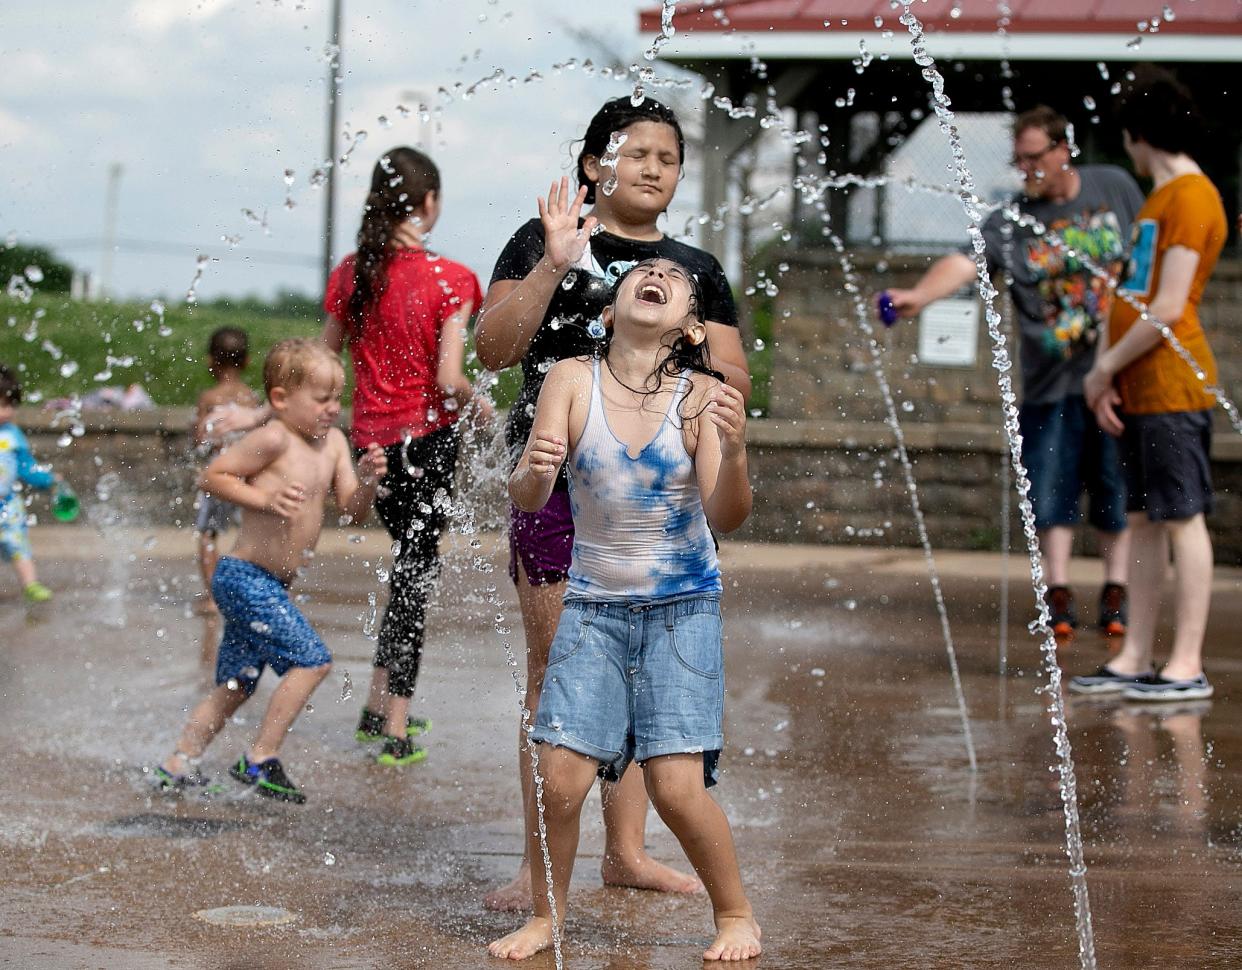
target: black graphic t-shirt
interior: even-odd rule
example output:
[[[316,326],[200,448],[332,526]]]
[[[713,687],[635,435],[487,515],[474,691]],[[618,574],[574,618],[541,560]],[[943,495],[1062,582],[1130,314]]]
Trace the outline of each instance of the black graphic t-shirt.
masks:
[[[1029,228],[1018,226],[1000,211],[994,212],[982,227],[989,270],[1007,269],[1012,275],[1011,292],[1019,323],[1024,402],[1051,403],[1082,392],[1082,379],[1093,364],[1099,325],[1108,319],[1113,296],[1105,280],[1096,277],[1079,256],[1104,269],[1116,279],[1120,271],[1132,221],[1144,199],[1130,174],[1114,166],[1083,166],[1079,168],[1080,190],[1074,199],[1064,202],[1019,197],[1018,211],[1037,220],[1064,242],[1072,254]]]
[[[593,235],[583,257],[562,281],[522,361],[523,385],[508,417],[507,440],[515,464],[525,446],[532,425],[538,395],[548,370],[559,360],[590,354],[604,330],[600,318],[605,307],[611,304],[616,284],[637,262],[658,257],[674,260],[698,278],[703,298],[703,320],[736,327],[738,323],[736,307],[723,268],[710,253],[666,237],[656,241],[631,240],[601,230]],[[525,279],[544,255],[544,237],[541,221],[533,218],[518,229],[499,256],[490,282]],[[556,489],[566,488],[563,469]]]

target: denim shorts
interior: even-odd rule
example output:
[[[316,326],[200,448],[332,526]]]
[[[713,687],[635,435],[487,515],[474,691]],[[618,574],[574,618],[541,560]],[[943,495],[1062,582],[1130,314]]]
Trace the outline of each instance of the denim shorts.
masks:
[[[1145,512],[1150,521],[1178,521],[1212,511],[1214,502],[1210,463],[1212,411],[1193,411],[1156,414],[1120,415],[1124,425],[1122,437],[1122,462],[1129,492],[1127,509],[1132,512]]]
[[[722,636],[718,593],[652,603],[622,603],[567,599],[550,652],[531,739],[570,749],[599,761],[601,778],[618,780],[630,762],[671,754],[703,754],[705,786],[715,785],[723,734],[724,685]]]
[[[1122,475],[1117,440],[1100,429],[1081,395],[1071,395],[1060,401],[1044,404],[1025,404],[1020,408],[1019,421],[1023,442],[1022,453],[1032,486],[1030,494],[1038,530],[1078,524],[1080,517],[1080,500],[1084,489],[1089,497],[1088,519],[1095,528],[1104,532],[1118,532],[1125,528],[1125,482]]]
[[[269,666],[280,677],[291,668],[313,668],[331,663],[332,657],[323,642],[290,598],[286,587],[277,577],[254,563],[225,555],[219,561],[212,580],[212,594],[225,623],[217,660],[216,683],[221,685],[235,679],[247,695],[253,693],[264,667]]]
[[[516,584],[518,577],[519,561],[528,583],[534,587],[567,581],[570,566],[574,537],[574,528],[568,492],[563,489],[553,492],[543,509],[535,513],[526,512],[514,506],[510,506],[510,576]]]

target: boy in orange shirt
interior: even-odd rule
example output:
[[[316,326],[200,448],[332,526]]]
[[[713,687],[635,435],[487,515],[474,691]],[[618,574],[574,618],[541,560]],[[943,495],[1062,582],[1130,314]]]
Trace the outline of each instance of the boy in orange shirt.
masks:
[[[1210,600],[1214,552],[1204,517],[1214,506],[1209,461],[1213,397],[1205,389],[1217,382],[1216,364],[1198,318],[1197,306],[1226,239],[1227,223],[1220,196],[1189,153],[1202,128],[1189,92],[1165,72],[1152,69],[1139,78],[1119,108],[1124,145],[1139,175],[1151,177],[1155,185],[1134,223],[1130,264],[1094,365],[1084,381],[1085,394],[1102,429],[1121,438],[1132,546],[1130,623],[1121,652],[1093,675],[1071,679],[1069,690],[1080,693],[1119,693],[1127,700],[1156,701],[1208,698],[1213,690],[1203,671],[1201,656]],[[1158,674],[1151,667],[1159,601],[1171,548],[1176,569],[1175,636],[1169,659]],[[1150,316],[1168,325],[1206,377],[1202,380],[1125,297],[1145,303]]]

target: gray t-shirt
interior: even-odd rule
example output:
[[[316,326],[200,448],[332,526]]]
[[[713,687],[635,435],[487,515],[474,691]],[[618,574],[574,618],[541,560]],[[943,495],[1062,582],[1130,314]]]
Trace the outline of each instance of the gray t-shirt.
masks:
[[[1079,261],[1029,228],[1018,226],[999,211],[993,213],[982,227],[989,270],[994,273],[1003,268],[1012,275],[1011,293],[1019,323],[1024,403],[1051,403],[1082,392],[1082,380],[1093,364],[1099,324],[1107,321],[1113,297],[1110,288]],[[1116,166],[1084,166],[1078,169],[1081,181],[1079,196],[1063,204],[1019,196],[1019,211],[1037,220],[1074,250],[1116,277],[1120,271],[1131,224],[1144,199],[1131,175]]]

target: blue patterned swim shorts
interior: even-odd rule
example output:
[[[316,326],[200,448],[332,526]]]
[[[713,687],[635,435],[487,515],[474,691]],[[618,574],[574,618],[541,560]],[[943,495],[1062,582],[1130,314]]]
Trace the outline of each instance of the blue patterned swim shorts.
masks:
[[[226,555],[219,560],[212,582],[212,595],[226,623],[218,654],[216,683],[221,685],[235,679],[247,694],[252,693],[265,666],[269,666],[279,676],[294,667],[312,668],[330,664],[332,659],[324,643],[288,595],[287,587],[273,574],[251,562]]]

